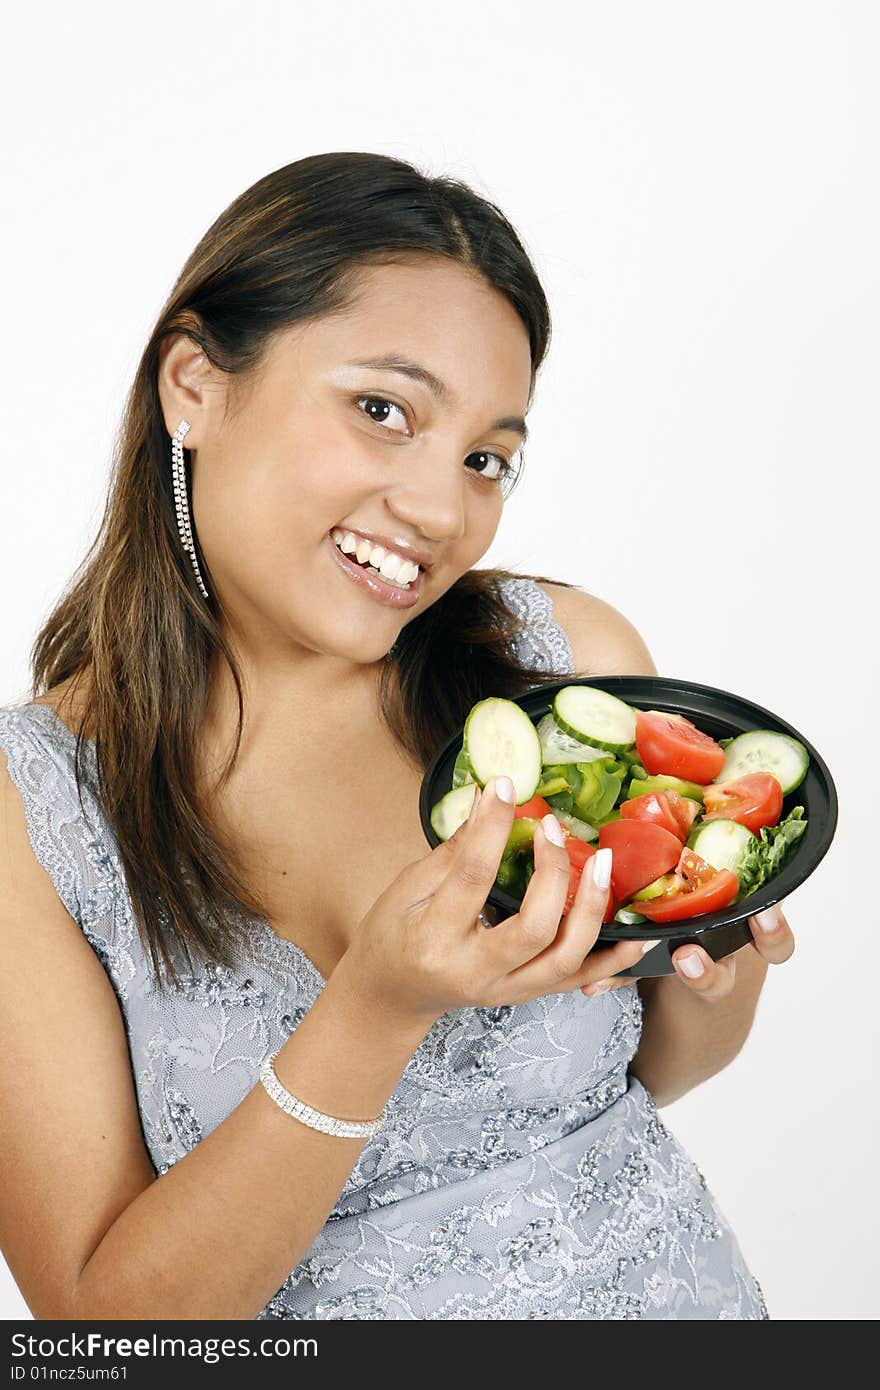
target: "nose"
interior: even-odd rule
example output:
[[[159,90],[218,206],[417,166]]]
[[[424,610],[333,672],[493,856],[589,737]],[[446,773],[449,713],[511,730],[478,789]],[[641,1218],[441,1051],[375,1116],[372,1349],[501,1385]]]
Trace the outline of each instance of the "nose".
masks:
[[[467,482],[462,465],[451,466],[448,458],[438,458],[436,450],[428,452],[416,463],[414,451],[407,451],[408,456],[397,485],[388,495],[388,504],[394,515],[407,525],[420,530],[426,539],[449,543],[458,540],[465,532],[465,487]]]

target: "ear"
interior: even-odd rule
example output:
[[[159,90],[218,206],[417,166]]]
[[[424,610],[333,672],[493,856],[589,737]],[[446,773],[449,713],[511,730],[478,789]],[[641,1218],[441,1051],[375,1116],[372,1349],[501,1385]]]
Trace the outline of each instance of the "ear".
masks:
[[[221,379],[196,341],[181,332],[164,339],[160,346],[157,385],[165,424],[169,434],[173,436],[181,420],[186,419],[192,427],[186,438],[186,449],[191,450],[197,449],[209,434],[213,415],[217,415],[218,420],[223,407],[222,392],[217,390]]]

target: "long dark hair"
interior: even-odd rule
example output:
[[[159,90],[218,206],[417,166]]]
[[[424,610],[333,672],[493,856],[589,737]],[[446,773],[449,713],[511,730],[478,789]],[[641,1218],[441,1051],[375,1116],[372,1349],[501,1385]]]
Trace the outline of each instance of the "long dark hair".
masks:
[[[76,744],[76,780],[80,787],[85,726],[94,728],[99,801],[115,834],[139,932],[161,986],[160,959],[174,984],[179,984],[168,943],[174,935],[192,969],[193,954],[232,968],[242,938],[230,908],[265,917],[265,907],[238,874],[234,847],[221,843],[196,792],[197,737],[207,703],[213,657],[226,660],[238,692],[238,739],[222,778],[229,777],[238,755],[243,725],[242,686],[234,656],[222,634],[220,604],[200,549],[197,560],[212,599],[204,600],[178,534],[167,433],[158,392],[159,345],[172,334],[191,337],[213,366],[241,381],[259,366],[273,333],[345,306],[358,268],[421,252],[441,255],[478,272],[513,304],[529,334],[532,364],[530,396],[550,339],[549,309],[539,279],[515,231],[499,208],[454,178],[428,177],[403,160],[368,152],[332,152],[305,158],[267,174],[235,199],[208,229],[186,262],[150,336],[124,407],[101,527],[79,570],[39,632],[31,653],[32,699],[88,672],[86,711]],[[553,678],[547,671],[518,664],[511,645],[518,625],[497,587],[511,570],[470,570],[403,629],[381,672],[381,713],[403,750],[423,771],[480,697],[514,695]]]

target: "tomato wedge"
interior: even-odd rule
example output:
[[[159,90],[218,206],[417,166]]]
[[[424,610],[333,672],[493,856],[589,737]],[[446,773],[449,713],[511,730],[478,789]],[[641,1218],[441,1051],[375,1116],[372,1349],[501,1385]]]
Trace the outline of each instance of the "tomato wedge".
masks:
[[[701,784],[712,782],[725,763],[725,751],[711,738],[683,716],[672,713],[636,710],[636,745],[640,762],[650,774],[665,774]]]
[[[596,846],[566,833],[565,846],[568,853],[570,864],[570,875],[567,896],[561,915],[565,916],[573,905],[584,866],[596,852]],[[616,908],[612,889],[609,887],[608,898],[603,923],[611,922]]]
[[[702,810],[701,804],[690,797],[683,796],[673,789],[668,789],[661,794],[666,796],[669,801],[672,813],[677,819],[679,823],[679,834],[682,840],[685,841],[695,820]]]
[[[739,890],[738,876],[728,870],[716,870],[692,850],[684,846],[677,866],[672,890],[658,897],[637,903],[637,910],[650,921],[662,923],[679,920],[717,911],[731,903]]]
[[[778,779],[770,773],[753,773],[728,782],[709,785],[704,788],[705,808],[704,821],[722,817],[740,822],[755,834],[764,826],[775,826],[778,822],[783,802],[782,788]]]
[[[551,806],[541,795],[536,795],[521,805],[516,806],[514,812],[514,818],[526,817],[540,819],[554,810]]]
[[[635,819],[622,818],[599,827],[599,847],[611,847],[613,856],[611,887],[616,900],[619,904],[678,864],[682,850],[682,844],[678,836],[659,825]]]
[[[669,832],[679,837],[679,823],[672,811],[670,804],[664,795],[657,793],[649,793],[624,801],[619,805],[621,819],[630,819],[660,825]]]
[[[682,842],[686,840],[693,822],[700,810],[699,804],[691,799],[683,797],[672,788],[659,792],[645,794],[620,803],[621,818],[644,821],[659,825],[673,834]]]

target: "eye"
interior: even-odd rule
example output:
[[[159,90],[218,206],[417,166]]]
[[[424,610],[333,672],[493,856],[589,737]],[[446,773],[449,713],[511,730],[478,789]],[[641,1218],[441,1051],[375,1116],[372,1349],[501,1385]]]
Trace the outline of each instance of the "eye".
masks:
[[[384,420],[380,420],[373,412],[374,407],[384,408],[398,411],[406,419],[405,410],[391,401],[386,399],[373,396],[362,396],[356,400],[355,404],[360,407],[362,402],[366,402],[368,407],[367,412],[361,411],[362,414],[366,413],[368,419],[372,420],[375,424],[384,424]]]
[[[491,472],[478,472],[478,476],[500,484],[504,497],[509,495],[520,473],[522,465],[522,448],[512,461],[503,454],[480,450],[468,457],[488,461],[490,469],[493,462],[498,466]],[[355,400],[356,407],[371,421],[381,427],[385,425],[385,420],[379,417],[382,411],[397,411],[406,420],[406,413],[403,408],[387,398],[372,396],[361,396]],[[366,404],[366,411],[361,409],[362,404]],[[393,433],[402,431],[389,430]]]

